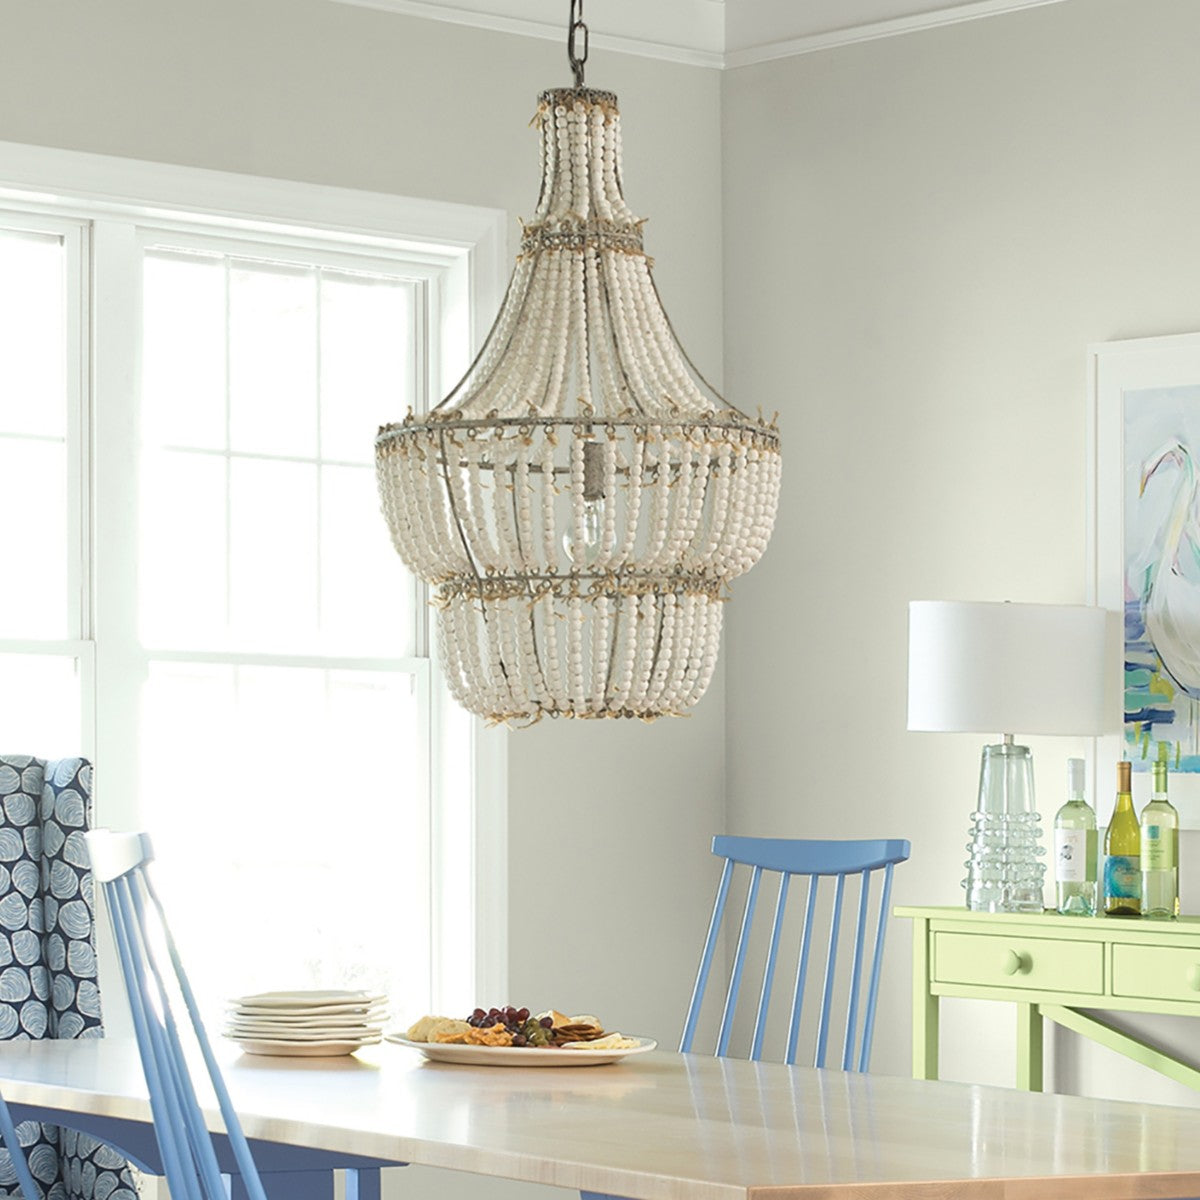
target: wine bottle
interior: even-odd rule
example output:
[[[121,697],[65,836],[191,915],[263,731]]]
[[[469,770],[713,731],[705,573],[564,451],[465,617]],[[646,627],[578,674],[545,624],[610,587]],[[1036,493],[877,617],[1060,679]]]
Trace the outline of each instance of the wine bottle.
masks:
[[[1095,814],[1084,797],[1085,765],[1083,758],[1068,759],[1068,800],[1056,813],[1054,825],[1056,900],[1057,911],[1065,915],[1095,916],[1097,904],[1097,832]]]
[[[1178,813],[1168,799],[1168,742],[1159,742],[1157,759],[1153,765],[1153,785],[1152,798],[1142,811],[1140,832],[1141,840],[1142,906],[1143,915],[1155,918],[1175,918],[1179,912],[1178,881]]]
[[[1118,784],[1114,811],[1105,835],[1104,896],[1106,916],[1140,916],[1141,909],[1140,831],[1132,800],[1130,761],[1123,760],[1118,763]]]

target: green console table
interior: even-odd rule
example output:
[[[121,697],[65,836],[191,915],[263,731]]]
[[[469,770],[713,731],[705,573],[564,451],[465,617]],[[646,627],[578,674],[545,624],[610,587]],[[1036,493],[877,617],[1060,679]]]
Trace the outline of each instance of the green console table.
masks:
[[[1066,917],[1050,911],[1039,914],[993,914],[948,907],[896,907],[895,915],[913,920],[914,954],[913,1077],[932,1080],[938,1077],[939,1000],[944,996],[999,1000],[1017,1006],[1017,1087],[1041,1091],[1043,1021],[1047,1018],[1200,1091],[1200,1070],[1082,1010],[1091,1009],[1200,1016],[1200,917],[1185,917],[1172,921]]]

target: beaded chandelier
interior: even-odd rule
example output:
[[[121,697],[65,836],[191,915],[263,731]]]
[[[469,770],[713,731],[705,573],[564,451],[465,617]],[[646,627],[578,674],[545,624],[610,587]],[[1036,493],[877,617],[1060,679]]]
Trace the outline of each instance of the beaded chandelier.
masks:
[[[681,715],[704,695],[717,660],[727,584],[758,562],[773,528],[780,482],[779,436],[775,423],[749,417],[726,402],[699,374],[677,339],[661,302],[642,243],[642,224],[622,198],[620,122],[615,94],[583,87],[586,36],[581,0],[572,0],[570,55],[577,86],[542,92],[535,120],[541,131],[542,189],[499,313],[477,359],[452,393],[430,413],[381,427],[376,443],[379,489],[394,546],[409,568],[434,588],[441,659],[451,693],[467,710],[494,721]]]

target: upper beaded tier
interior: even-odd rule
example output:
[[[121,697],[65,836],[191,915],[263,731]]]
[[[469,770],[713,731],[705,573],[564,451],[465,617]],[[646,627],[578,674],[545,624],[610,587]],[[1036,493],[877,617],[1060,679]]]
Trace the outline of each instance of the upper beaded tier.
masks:
[[[522,253],[545,246],[556,248],[563,243],[553,239],[573,236],[579,238],[578,247],[607,248],[610,241],[620,240],[622,249],[642,252],[641,226],[644,222],[633,214],[624,200],[621,183],[621,128],[616,96],[611,92],[563,88],[542,92],[536,119],[541,129],[542,188],[533,217],[525,226]]]
[[[677,340],[661,303],[642,242],[643,219],[633,213],[623,197],[620,118],[614,93],[583,88],[560,88],[542,92],[535,120],[541,135],[541,189],[532,217],[524,226],[522,244],[504,302],[480,356],[456,389],[430,415],[381,430],[383,441],[413,425],[453,426],[467,421],[613,421],[632,424],[715,422],[751,427],[757,436],[772,440],[775,430],[730,406],[695,372]]]

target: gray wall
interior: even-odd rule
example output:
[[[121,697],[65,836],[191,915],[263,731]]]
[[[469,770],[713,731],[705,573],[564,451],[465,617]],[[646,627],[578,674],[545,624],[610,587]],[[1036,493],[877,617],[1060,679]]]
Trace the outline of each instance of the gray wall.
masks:
[[[1085,352],[1089,342],[1200,329],[1200,223],[1195,219],[1200,167],[1194,115],[1200,110],[1200,5],[1188,0],[1073,0],[726,73],[723,94],[727,389],[781,413],[786,468],[781,511],[771,550],[738,590],[726,649],[729,828],[748,833],[902,836],[913,840],[913,860],[896,874],[897,901],[958,904],[982,737],[906,733],[906,604],[911,598],[1085,601]],[[1014,1035],[1009,1014],[981,1002],[946,1002],[942,1053],[946,1076],[1010,1084]],[[1080,1052],[1059,1038],[1058,1084],[1103,1094],[1196,1103],[1195,1095],[1095,1047]],[[900,1075],[910,1070],[909,928],[895,924],[872,1067]],[[1070,739],[1032,739],[1042,813],[1050,817],[1061,802],[1067,757],[1086,748]],[[1199,883],[1200,834],[1184,840],[1185,886]],[[1177,1046],[1195,1045],[1194,1032],[1165,1020],[1156,1027]]]

